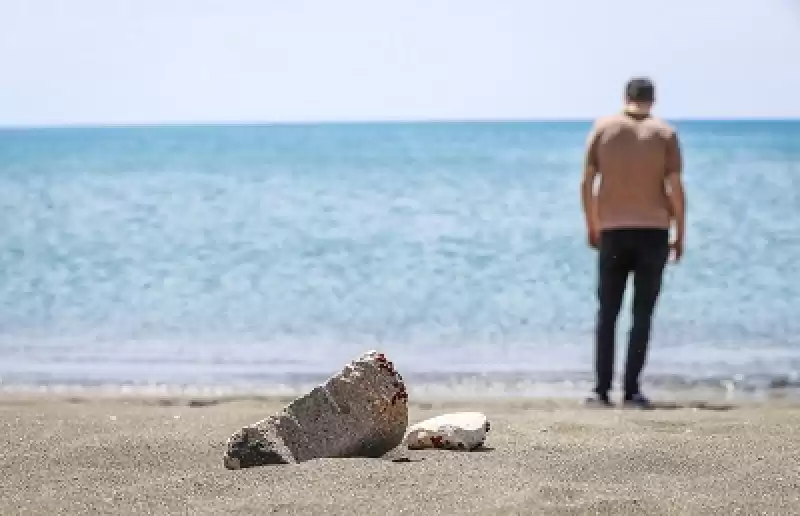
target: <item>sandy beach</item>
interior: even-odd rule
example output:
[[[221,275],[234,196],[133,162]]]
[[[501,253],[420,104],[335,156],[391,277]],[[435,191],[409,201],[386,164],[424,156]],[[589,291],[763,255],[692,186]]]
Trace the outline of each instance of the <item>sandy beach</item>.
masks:
[[[235,429],[277,411],[287,400],[250,398],[237,400],[128,398],[123,399],[43,397],[4,395],[0,400],[0,446],[3,480],[0,486],[0,514],[423,514],[648,514],[765,514],[800,514],[800,406],[783,403],[743,406],[686,405],[648,412],[582,409],[576,401],[535,400],[411,403],[411,422],[449,411],[482,409],[494,424],[484,452],[466,452],[394,450],[388,458],[323,460],[296,465],[229,471],[221,466],[225,441]]]

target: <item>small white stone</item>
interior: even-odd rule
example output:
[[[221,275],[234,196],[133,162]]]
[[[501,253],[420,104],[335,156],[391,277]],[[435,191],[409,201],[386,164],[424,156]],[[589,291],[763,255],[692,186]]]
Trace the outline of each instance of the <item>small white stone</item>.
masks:
[[[428,419],[411,426],[406,433],[405,442],[409,449],[439,448],[457,450],[472,450],[482,445],[485,441],[490,425],[486,416],[478,412],[462,412],[442,415]]]

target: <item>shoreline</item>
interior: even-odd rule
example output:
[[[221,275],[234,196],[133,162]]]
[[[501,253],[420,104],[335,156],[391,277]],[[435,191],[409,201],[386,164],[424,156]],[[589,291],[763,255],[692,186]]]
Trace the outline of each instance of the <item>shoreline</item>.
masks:
[[[286,403],[308,392],[319,384],[310,382],[302,385],[269,387],[227,385],[175,385],[161,384],[139,385],[122,385],[112,384],[88,386],[80,385],[30,385],[0,384],[0,403],[10,400],[77,400],[86,401],[109,400],[211,400],[217,403],[246,400],[281,401]],[[557,400],[566,403],[578,404],[591,390],[591,385],[587,383],[560,382],[531,384],[527,389],[512,390],[502,384],[493,388],[477,384],[467,387],[460,385],[449,386],[443,385],[410,384],[408,389],[411,401],[426,403],[434,402],[511,403],[533,403]],[[705,403],[728,404],[750,406],[766,406],[776,404],[800,406],[800,387],[792,385],[760,389],[736,388],[731,384],[724,386],[650,386],[644,385],[645,391],[652,400],[665,405],[701,405]],[[615,384],[611,399],[616,399],[621,391]]]
[[[0,408],[14,407],[103,406],[120,406],[150,408],[201,408],[248,405],[264,406],[274,410],[264,415],[269,415],[280,410],[300,396],[293,394],[274,394],[251,392],[224,394],[203,393],[79,392],[0,392]],[[640,411],[622,408],[620,396],[611,395],[616,407],[600,412],[640,412],[647,414],[687,411],[709,411],[713,412],[773,410],[800,410],[800,393],[765,398],[745,397],[733,398],[722,396],[700,396],[689,393],[659,393],[651,398],[654,409],[645,411]],[[586,411],[582,396],[521,396],[471,397],[463,396],[411,396],[408,402],[410,414],[415,410],[425,411],[435,409],[457,411],[469,411],[479,407],[504,411],[530,410],[559,411]],[[409,419],[409,425],[415,423]]]

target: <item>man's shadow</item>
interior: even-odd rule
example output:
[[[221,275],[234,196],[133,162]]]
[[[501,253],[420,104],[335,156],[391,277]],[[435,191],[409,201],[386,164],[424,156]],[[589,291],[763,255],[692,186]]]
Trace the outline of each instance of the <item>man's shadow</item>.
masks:
[[[732,410],[736,408],[733,404],[718,404],[702,401],[683,402],[661,401],[651,401],[651,410],[668,410],[691,409],[698,410],[717,411],[719,412]]]

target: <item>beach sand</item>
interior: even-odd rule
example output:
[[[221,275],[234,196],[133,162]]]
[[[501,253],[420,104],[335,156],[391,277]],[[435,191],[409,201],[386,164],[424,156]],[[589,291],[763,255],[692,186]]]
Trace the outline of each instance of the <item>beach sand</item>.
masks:
[[[412,422],[449,411],[484,410],[493,424],[485,451],[467,452],[395,450],[389,458],[321,460],[290,466],[272,466],[228,472],[221,464],[227,437],[238,428],[276,412],[287,400],[275,399],[204,400],[139,398],[117,399],[84,399],[4,395],[0,400],[0,451],[1,455],[0,514],[198,514],[324,514],[363,515],[420,514],[565,514],[721,514],[800,514],[800,407],[784,403],[755,406],[682,408],[644,412],[582,409],[576,401],[518,400],[410,404]],[[393,462],[391,458],[408,457],[406,462]]]

